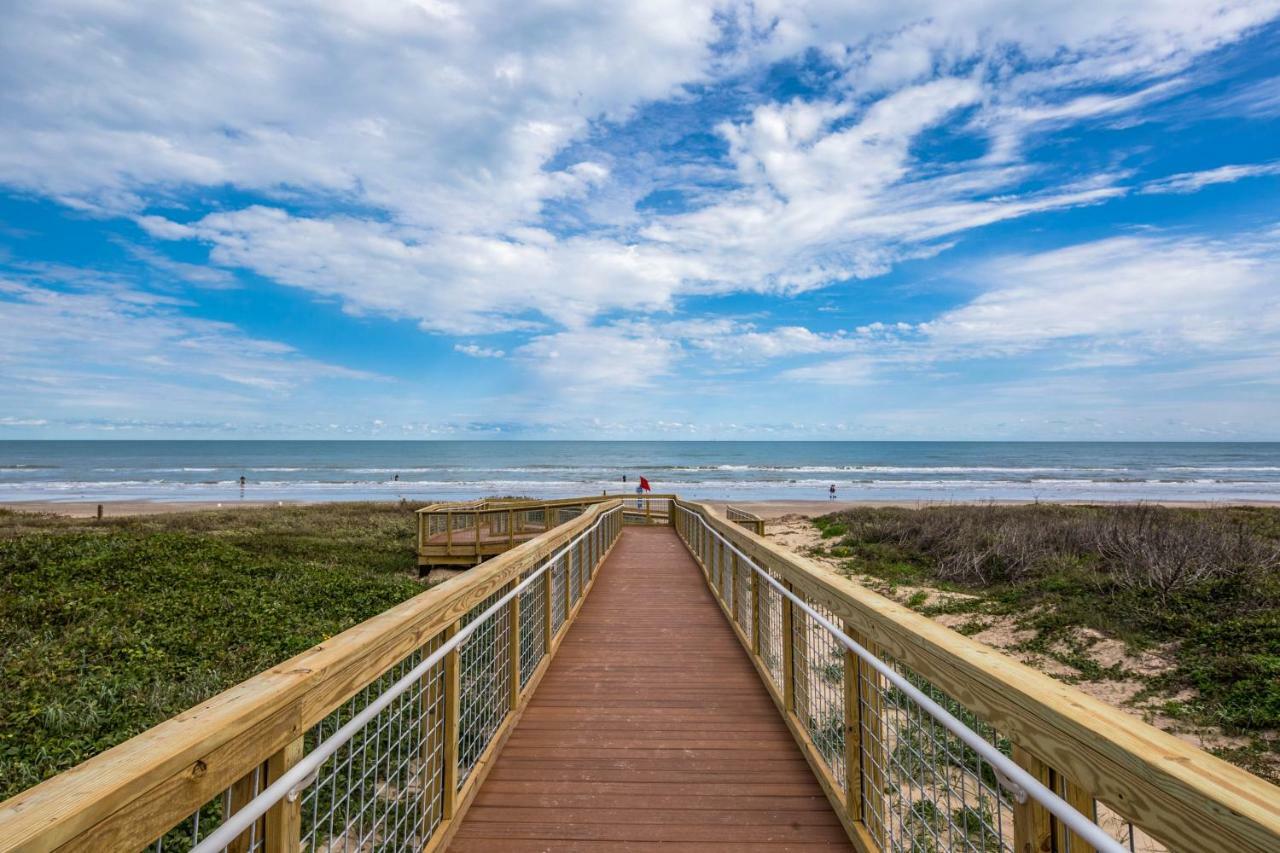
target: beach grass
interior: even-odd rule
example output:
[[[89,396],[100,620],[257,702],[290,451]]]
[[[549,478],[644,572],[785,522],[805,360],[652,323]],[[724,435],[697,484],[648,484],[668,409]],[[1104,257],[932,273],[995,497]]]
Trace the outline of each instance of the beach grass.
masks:
[[[1020,635],[1017,650],[1045,656],[1075,672],[1065,680],[1138,679],[1144,683],[1138,701],[1158,697],[1157,712],[1195,726],[1209,726],[1237,739],[1237,745],[1219,750],[1223,757],[1276,781],[1280,723],[1280,508],[1246,507],[1187,509],[1154,506],[972,505],[918,509],[857,508],[816,519],[825,549],[849,573],[879,581],[883,591],[906,590],[899,600],[930,616],[959,616],[958,631],[976,633],[991,625],[991,617],[1012,621]],[[1088,652],[1099,636],[1121,640],[1133,656],[1156,649],[1167,663],[1152,672],[1135,672],[1118,663],[1101,667]]]
[[[326,504],[139,516],[100,521],[0,511],[0,701],[0,799],[16,793],[122,741],[211,696],[423,591],[415,565],[415,520],[411,509],[389,504]]]

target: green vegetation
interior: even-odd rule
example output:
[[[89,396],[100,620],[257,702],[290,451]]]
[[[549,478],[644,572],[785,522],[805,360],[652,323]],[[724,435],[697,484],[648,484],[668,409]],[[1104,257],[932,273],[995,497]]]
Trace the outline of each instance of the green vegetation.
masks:
[[[413,511],[392,505],[342,504],[139,516],[100,522],[0,511],[0,699],[0,799],[10,796],[113,745],[416,594],[424,589],[416,575]]]
[[[1016,649],[1040,654],[1076,669],[1076,680],[1133,679],[1143,683],[1139,700],[1177,696],[1158,710],[1194,726],[1213,726],[1227,735],[1244,735],[1250,746],[1220,750],[1221,756],[1276,780],[1280,722],[1280,510],[1269,508],[1174,509],[1151,506],[1079,507],[1052,505],[1005,507],[983,505],[918,509],[864,508],[829,515],[815,521],[823,537],[835,540],[826,552],[851,573],[875,579],[890,594],[905,586],[898,599],[926,614],[965,614],[962,633],[983,631],[992,617],[1012,622],[1025,636]],[[1102,666],[1089,655],[1098,634],[1122,640],[1130,654],[1157,649],[1169,659],[1155,674],[1132,672],[1120,663]],[[950,595],[922,592],[914,587],[948,591]]]

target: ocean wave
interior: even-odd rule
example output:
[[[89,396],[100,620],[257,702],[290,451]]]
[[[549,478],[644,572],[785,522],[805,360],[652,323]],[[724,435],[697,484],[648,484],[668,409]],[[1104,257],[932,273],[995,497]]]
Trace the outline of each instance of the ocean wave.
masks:
[[[1264,473],[1271,473],[1280,472],[1280,466],[1163,466],[1153,470],[1168,471],[1209,472]]]

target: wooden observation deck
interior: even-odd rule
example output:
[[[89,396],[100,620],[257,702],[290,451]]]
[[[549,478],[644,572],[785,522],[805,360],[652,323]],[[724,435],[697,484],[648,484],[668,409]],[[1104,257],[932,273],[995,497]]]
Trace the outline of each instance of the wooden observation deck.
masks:
[[[506,546],[473,568],[1,804],[0,851],[178,851],[258,853],[401,851],[909,851],[913,853],[1053,853],[1280,850],[1280,789],[797,556],[756,533],[758,520],[670,496],[602,498],[436,506],[420,517],[471,518],[475,547]]]

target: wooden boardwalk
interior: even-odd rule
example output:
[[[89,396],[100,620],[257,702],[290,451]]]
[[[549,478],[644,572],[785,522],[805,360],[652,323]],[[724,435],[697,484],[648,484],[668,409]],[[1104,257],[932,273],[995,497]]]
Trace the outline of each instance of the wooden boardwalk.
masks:
[[[852,849],[836,816],[745,653],[705,585],[699,568],[670,527],[626,528],[538,689],[466,814],[450,848],[454,851],[605,851],[658,849],[677,851],[823,851]]]

